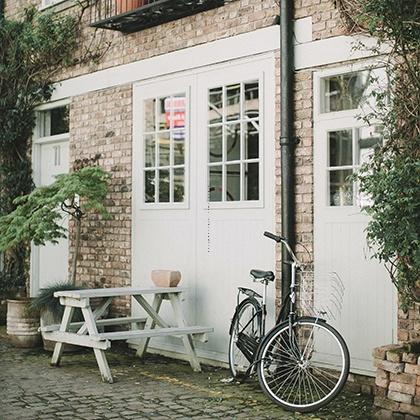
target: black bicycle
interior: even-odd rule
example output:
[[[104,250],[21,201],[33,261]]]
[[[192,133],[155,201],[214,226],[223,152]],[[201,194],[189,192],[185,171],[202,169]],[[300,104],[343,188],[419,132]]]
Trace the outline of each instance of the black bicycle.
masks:
[[[307,412],[316,410],[326,405],[340,393],[347,379],[350,365],[349,351],[343,338],[326,320],[328,310],[321,310],[306,317],[296,300],[300,289],[300,274],[304,272],[303,267],[289,245],[286,239],[266,231],[264,235],[285,246],[290,256],[291,277],[290,292],[279,314],[275,327],[265,334],[266,311],[266,293],[268,284],[276,279],[272,271],[251,270],[252,280],[261,282],[264,286],[262,295],[251,289],[242,287],[238,289],[238,300],[236,310],[230,327],[229,362],[231,373],[234,378],[246,377],[256,372],[262,389],[268,397],[281,407],[292,411]],[[241,301],[241,295],[247,296]]]

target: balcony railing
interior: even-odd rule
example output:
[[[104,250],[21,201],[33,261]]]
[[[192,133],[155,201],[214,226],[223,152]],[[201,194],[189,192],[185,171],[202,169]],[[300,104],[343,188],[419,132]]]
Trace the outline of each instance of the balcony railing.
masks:
[[[223,5],[225,0],[91,0],[92,4],[90,10],[90,26],[120,31],[126,33],[132,33],[147,28],[155,26],[187,16],[218,7]]]

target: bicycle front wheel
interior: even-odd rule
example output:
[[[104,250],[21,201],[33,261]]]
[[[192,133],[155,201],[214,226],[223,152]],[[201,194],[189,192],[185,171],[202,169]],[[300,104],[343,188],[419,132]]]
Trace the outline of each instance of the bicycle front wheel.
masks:
[[[253,362],[260,340],[262,324],[262,317],[261,308],[257,301],[253,298],[247,298],[238,306],[231,324],[230,332],[229,353],[229,365],[232,376],[237,378],[246,373]]]
[[[258,378],[261,386],[268,397],[281,407],[292,411],[307,412],[316,410],[327,404],[338,395],[347,380],[350,364],[349,352],[345,342],[339,333],[332,327],[325,322],[314,318],[301,318],[296,321],[291,329],[288,322],[282,323],[269,332],[262,343],[258,352]]]

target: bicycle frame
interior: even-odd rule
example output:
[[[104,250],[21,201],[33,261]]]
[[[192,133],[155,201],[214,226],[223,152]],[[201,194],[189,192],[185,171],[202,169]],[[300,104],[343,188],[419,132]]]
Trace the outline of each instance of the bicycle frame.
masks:
[[[284,238],[265,232],[264,234],[277,242],[281,242],[286,248],[292,260],[286,263],[290,265],[291,273],[291,277],[290,292],[283,302],[282,306],[276,321],[276,325],[288,320],[290,329],[291,331],[296,317],[296,273],[302,269],[302,264],[298,259],[288,243]],[[267,312],[266,308],[268,280],[264,279],[260,281],[264,285],[263,294],[262,296],[251,289],[243,288],[239,288],[237,299],[237,308],[239,307],[240,301],[240,293],[243,293],[250,297],[256,298],[257,297],[261,299],[261,303],[257,301],[260,308],[242,328],[241,332],[245,330],[254,320],[261,313],[262,320],[260,330],[260,337],[264,337],[266,333],[266,322]],[[255,352],[254,357],[245,375],[248,376],[254,367],[261,360],[255,360],[256,356],[258,352]],[[293,334],[290,334],[290,340],[292,340]]]

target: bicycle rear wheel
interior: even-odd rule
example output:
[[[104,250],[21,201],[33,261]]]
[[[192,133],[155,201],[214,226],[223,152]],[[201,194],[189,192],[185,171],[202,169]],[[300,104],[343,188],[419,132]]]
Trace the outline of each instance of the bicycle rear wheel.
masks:
[[[253,362],[260,341],[262,321],[262,312],[259,303],[253,298],[247,298],[238,306],[231,324],[230,332],[229,353],[229,365],[232,376],[237,378],[246,373]]]
[[[349,353],[345,342],[339,333],[332,327],[325,322],[314,318],[299,318],[290,330],[288,322],[282,323],[269,332],[262,343],[258,352],[258,365],[257,369],[259,382],[266,395],[281,407],[292,411],[305,412],[316,410],[329,403],[342,389],[347,379],[350,365]]]

